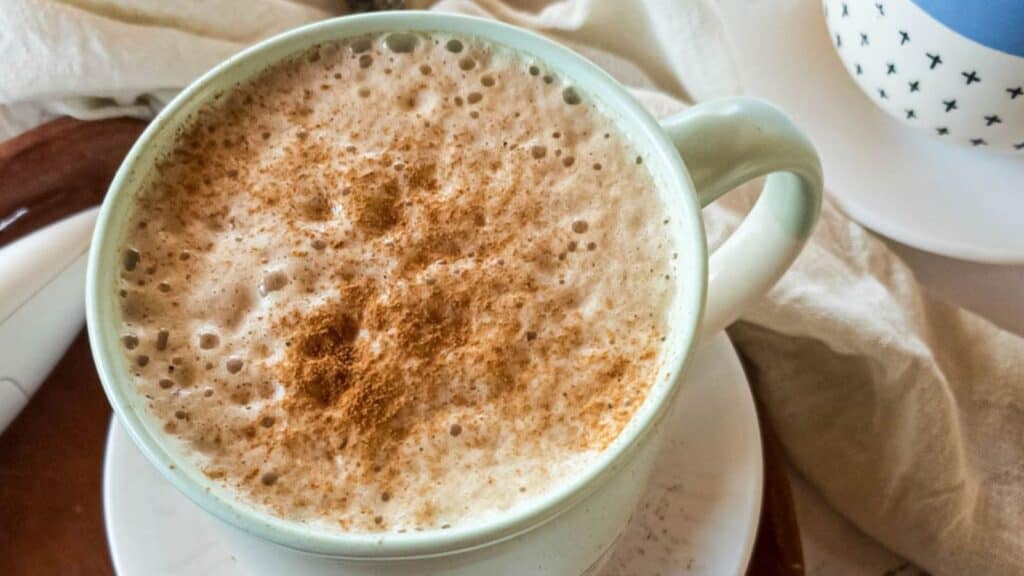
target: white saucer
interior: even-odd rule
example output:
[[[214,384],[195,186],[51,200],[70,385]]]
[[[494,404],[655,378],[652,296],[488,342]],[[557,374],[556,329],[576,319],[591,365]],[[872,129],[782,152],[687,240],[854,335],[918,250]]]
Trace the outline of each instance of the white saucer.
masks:
[[[610,576],[625,573],[676,575],[738,575],[744,572],[752,550],[759,519],[763,481],[761,442],[755,410],[746,379],[731,343],[723,333],[714,337],[695,354],[666,438],[665,451],[646,496],[603,573]],[[122,576],[200,576],[204,575],[233,576],[244,572],[219,540],[213,518],[186,499],[151,466],[115,419],[110,426],[104,471],[104,507],[107,535],[115,571]]]
[[[850,216],[879,233],[916,248],[956,258],[989,263],[1024,263],[1024,235],[1020,223],[1024,208],[1024,159],[946,145],[895,121],[875,107],[848,76],[831,43],[819,0],[720,0],[719,7],[747,94],[768,99],[786,110],[814,142],[823,160],[826,186]]]

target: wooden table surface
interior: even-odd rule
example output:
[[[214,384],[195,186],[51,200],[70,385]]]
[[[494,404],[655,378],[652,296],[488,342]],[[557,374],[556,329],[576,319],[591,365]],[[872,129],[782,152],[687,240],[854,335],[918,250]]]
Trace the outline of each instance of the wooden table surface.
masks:
[[[103,526],[101,492],[104,445],[111,412],[98,379],[83,331],[20,416],[0,436],[0,575],[78,575],[101,576],[113,573]],[[89,122],[61,118],[0,145],[0,246],[50,222],[100,202],[114,171],[145,125],[139,120],[117,119]],[[803,575],[801,544],[782,453],[770,429],[762,419],[765,442],[765,494],[757,542],[748,575]]]

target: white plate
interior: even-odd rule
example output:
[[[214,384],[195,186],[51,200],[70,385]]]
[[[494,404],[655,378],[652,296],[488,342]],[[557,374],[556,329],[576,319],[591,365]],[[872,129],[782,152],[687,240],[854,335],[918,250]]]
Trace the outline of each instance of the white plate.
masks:
[[[952,257],[989,263],[1024,263],[1024,232],[1021,227],[1021,216],[1024,212],[1024,159],[946,145],[893,120],[877,109],[849,78],[831,43],[819,0],[719,0],[719,6],[746,92],[777,103],[810,135],[822,157],[827,188],[850,216],[877,232],[914,247]]]
[[[718,334],[695,354],[669,426],[663,455],[642,504],[616,548],[604,574],[737,575],[744,572],[752,550],[759,519],[763,480],[761,441],[755,410],[746,379],[732,345],[724,334]],[[104,471],[104,509],[107,534],[114,567],[120,576],[200,576],[205,575],[232,576],[244,573],[218,538],[214,519],[186,499],[151,466],[115,419],[110,426]]]

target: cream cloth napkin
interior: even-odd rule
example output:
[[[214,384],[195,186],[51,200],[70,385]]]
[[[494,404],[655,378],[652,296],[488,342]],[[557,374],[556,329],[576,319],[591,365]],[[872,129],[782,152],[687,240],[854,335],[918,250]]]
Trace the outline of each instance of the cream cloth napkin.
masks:
[[[832,507],[885,546],[936,575],[1024,574],[1024,341],[977,316],[936,299],[923,291],[905,264],[882,243],[826,201],[819,226],[802,256],[782,281],[728,332],[752,363],[758,392],[793,465]],[[171,3],[154,0],[0,0],[0,138],[57,114],[97,117],[125,114],[148,116],[191,79],[238,49],[270,34],[330,15],[339,2],[301,3],[278,0],[181,0]],[[489,16],[535,29],[568,43],[615,74],[659,118],[683,109],[686,104],[742,91],[715,7],[709,0],[566,0],[533,12],[494,0],[444,0],[433,8]],[[757,191],[749,186],[704,210],[710,240],[716,246],[737,224]]]

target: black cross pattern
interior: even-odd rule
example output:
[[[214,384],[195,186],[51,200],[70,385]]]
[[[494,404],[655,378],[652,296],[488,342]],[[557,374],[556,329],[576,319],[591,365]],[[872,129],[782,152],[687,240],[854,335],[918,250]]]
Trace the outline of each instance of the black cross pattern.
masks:
[[[969,70],[961,70],[960,73],[966,85],[980,84],[982,80],[977,69]],[[940,53],[925,52],[929,70],[934,70],[946,63]],[[1005,87],[1005,91],[1011,100],[1024,99],[1024,85]],[[1004,123],[1003,118],[997,114],[982,115],[986,127]],[[945,112],[950,113],[959,110],[958,99],[941,100]],[[909,30],[897,30],[900,47],[911,43],[912,39]],[[908,93],[922,92],[921,79],[907,80]],[[918,120],[918,107],[903,109],[905,121]],[[900,76],[896,62],[885,62],[886,76]],[[935,135],[942,137],[949,136],[953,133],[948,126],[934,126]],[[985,138],[976,137],[967,139],[971,146],[975,147],[991,145]],[[839,2],[841,10],[841,18],[850,18],[850,1]],[[871,46],[871,40],[868,32],[858,32],[860,46]],[[873,2],[878,17],[886,17],[885,2]],[[879,100],[889,100],[890,96],[885,87],[878,87],[877,92]],[[865,73],[862,63],[852,63],[856,76],[861,76]],[[843,39],[840,34],[835,33],[835,46],[843,47]],[[1024,150],[1024,140],[1011,145],[1016,151]]]

